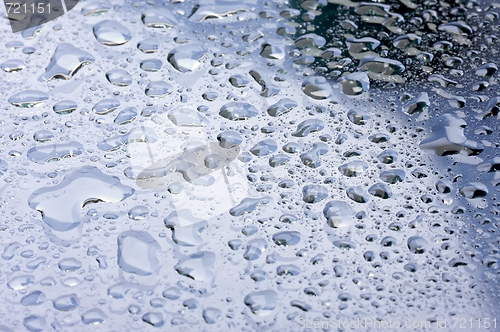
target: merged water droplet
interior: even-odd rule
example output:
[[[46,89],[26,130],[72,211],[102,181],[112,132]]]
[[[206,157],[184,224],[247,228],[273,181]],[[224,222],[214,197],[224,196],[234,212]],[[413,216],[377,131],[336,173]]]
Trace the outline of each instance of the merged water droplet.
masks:
[[[173,87],[171,84],[164,81],[153,81],[148,84],[148,85],[145,90],[145,94],[150,97],[155,98],[165,98],[165,97],[173,92]]]
[[[255,315],[262,316],[266,316],[272,313],[272,311],[276,308],[278,295],[275,291],[271,290],[265,290],[253,292],[249,294],[244,298],[244,302],[250,309]]]
[[[8,100],[9,103],[17,107],[22,107],[26,108],[37,107],[41,105],[49,99],[49,95],[43,91],[33,90],[26,90],[15,94],[11,96]]]
[[[420,148],[426,152],[440,156],[444,156],[457,154],[476,155],[480,154],[484,150],[484,146],[480,143],[469,140],[467,138],[464,134],[465,121],[454,114],[443,114],[435,119],[431,128],[432,129],[432,133],[420,143]]]
[[[207,324],[215,324],[221,315],[222,313],[220,309],[210,307],[204,309],[202,315],[204,319]]]
[[[106,175],[97,168],[90,166],[84,166],[68,174],[64,178],[58,185],[39,189],[33,192],[28,201],[30,207],[42,213],[42,219],[46,223],[54,230],[59,232],[71,230],[79,225],[81,221],[81,217],[80,212],[85,205],[92,202],[119,202],[129,197],[135,191],[132,188],[122,185],[117,177]]]
[[[27,154],[27,158],[32,161],[43,164],[61,160],[64,159],[77,156],[82,154],[84,150],[83,146],[80,142],[73,141],[73,142],[58,144],[54,144],[39,146],[34,147],[28,150]],[[52,133],[48,132],[49,136],[47,137],[51,137]],[[47,136],[44,133],[45,141]],[[37,137],[34,138],[38,141]]]
[[[363,72],[357,72],[355,73],[348,74],[338,79],[338,80],[342,85],[343,89],[343,93],[347,95],[359,95],[365,92],[369,91],[370,85],[369,79],[367,74]]]
[[[302,122],[298,125],[296,133],[292,133],[292,136],[299,137],[305,137],[309,135],[311,133],[321,131],[324,127],[324,123],[322,120],[318,119],[309,119]]]
[[[483,197],[487,195],[489,191],[486,185],[480,182],[470,182],[460,188],[459,192],[465,197],[469,199],[475,199]]]
[[[315,203],[319,202],[328,196],[328,189],[323,186],[319,185],[307,185],[303,187],[302,191],[303,197],[303,201],[307,203]]]
[[[8,287],[13,290],[20,290],[24,289],[28,287],[35,282],[35,277],[32,275],[21,275],[23,276],[18,276],[11,279],[7,284]]]

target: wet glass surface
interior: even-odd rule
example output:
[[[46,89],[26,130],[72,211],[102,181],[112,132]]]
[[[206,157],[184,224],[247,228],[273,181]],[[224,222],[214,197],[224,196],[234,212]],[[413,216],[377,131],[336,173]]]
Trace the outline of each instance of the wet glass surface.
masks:
[[[4,8],[0,25],[0,105],[2,109],[0,140],[0,331],[348,331],[341,322],[362,323],[360,330],[383,331],[382,322],[411,323],[405,330],[474,331],[500,331],[499,266],[500,189],[498,57],[499,3],[479,0],[433,1],[392,0],[368,2],[346,0],[262,1],[181,0],[114,1],[81,1],[69,13],[31,29],[13,34]]]

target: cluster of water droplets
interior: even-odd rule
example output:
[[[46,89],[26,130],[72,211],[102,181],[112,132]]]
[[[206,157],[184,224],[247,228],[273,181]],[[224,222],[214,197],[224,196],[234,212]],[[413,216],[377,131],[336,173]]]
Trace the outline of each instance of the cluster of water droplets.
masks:
[[[94,330],[144,331],[157,328],[196,331],[219,330],[298,330],[298,320],[406,319],[435,321],[450,317],[493,318],[498,312],[498,249],[500,164],[497,122],[500,105],[496,59],[498,8],[475,0],[451,3],[424,1],[355,2],[346,0],[288,2],[247,0],[198,2],[173,0],[169,2],[139,1],[119,5],[103,1],[83,2],[70,13],[40,28],[12,35],[5,20],[1,26],[0,101],[3,108],[0,165],[0,211],[0,284],[1,290],[0,329],[7,331]]]

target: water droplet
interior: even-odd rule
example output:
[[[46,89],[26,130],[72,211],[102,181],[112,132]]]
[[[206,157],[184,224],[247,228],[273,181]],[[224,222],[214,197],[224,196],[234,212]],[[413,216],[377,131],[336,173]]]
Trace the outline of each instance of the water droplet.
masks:
[[[248,242],[246,250],[243,256],[245,259],[250,261],[258,259],[262,253],[266,250],[267,246],[267,242],[263,239],[258,238],[260,239],[254,239]]]
[[[172,240],[177,244],[183,246],[194,246],[201,245],[204,241],[200,235],[202,231],[208,227],[207,221],[194,217],[190,210],[179,210],[170,213],[164,220],[165,227],[171,229],[172,233]]]
[[[145,90],[145,94],[150,97],[153,98],[163,98],[172,93],[173,91],[173,87],[171,84],[164,81],[153,81],[148,84],[148,85]]]
[[[18,59],[11,59],[4,62],[0,65],[0,68],[6,72],[11,73],[20,71],[24,69],[26,65],[25,64],[22,60]]]
[[[134,107],[128,107],[119,112],[113,122],[119,125],[123,125],[131,123],[137,116],[137,109]]]
[[[30,331],[35,332],[40,332],[44,330],[46,326],[46,322],[44,318],[40,316],[32,315],[25,317],[23,321],[23,325]]]
[[[158,259],[158,255],[161,248],[157,241],[149,234],[143,231],[123,231],[118,237],[118,249],[117,256],[118,264],[122,270],[128,273],[133,273],[142,276],[150,275],[156,272],[160,266],[160,262]]]
[[[42,213],[42,219],[53,229],[60,232],[70,230],[76,227],[80,224],[81,220],[80,212],[85,205],[92,202],[118,202],[123,200],[133,194],[134,189],[121,184],[118,178],[104,174],[98,168],[90,166],[84,166],[65,176],[63,180],[56,186],[41,188],[37,190],[29,197],[28,202],[30,207]]]
[[[161,69],[161,68],[163,64],[161,60],[157,59],[145,59],[140,62],[140,68],[145,71],[150,72],[155,72]]]
[[[313,77],[303,81],[302,86],[302,91],[308,96],[314,99],[318,100],[327,99],[332,96],[332,88],[330,84],[326,80],[324,77]]]
[[[284,232],[280,232],[273,235],[273,240],[277,246],[292,246],[296,245],[300,242],[301,236],[300,232],[294,231],[282,231]]]
[[[113,20],[104,20],[94,25],[93,30],[94,35],[98,42],[104,45],[111,46],[115,46],[124,44],[128,42],[132,38],[132,34],[129,29],[124,26],[118,22]]]
[[[40,81],[49,81],[55,78],[61,78],[67,80],[71,78],[80,68],[94,62],[95,58],[89,53],[77,48],[71,44],[67,43],[61,43],[56,49],[44,73],[39,78]]]
[[[46,298],[46,296],[43,292],[36,290],[26,295],[21,299],[20,303],[25,306],[37,306],[43,304]]]
[[[202,314],[204,319],[207,324],[215,324],[222,313],[220,309],[214,308],[209,307],[204,309]]]
[[[470,182],[460,188],[459,192],[465,197],[469,199],[475,199],[479,198],[484,197],[489,193],[488,189],[486,185],[480,182]]]
[[[27,151],[27,157],[28,159],[37,163],[43,164],[61,160],[64,159],[77,156],[82,154],[84,149],[82,144],[75,142],[64,143],[60,144],[52,144],[34,147]],[[52,138],[52,134],[50,131],[46,137],[46,133],[39,138],[42,139],[48,137]],[[38,141],[38,136],[34,138]]]
[[[22,276],[18,276],[11,279],[7,284],[8,287],[13,290],[21,290],[26,288],[33,284],[36,278],[32,275],[24,275]]]
[[[201,62],[205,57],[207,52],[206,48],[200,44],[186,44],[178,47],[169,52],[167,59],[172,66],[179,71],[185,73],[193,72],[200,66]]]
[[[41,105],[48,100],[49,96],[47,93],[41,91],[33,90],[26,90],[13,95],[8,99],[9,103],[17,107],[22,107],[26,108],[37,107]]]
[[[118,149],[127,144],[130,144],[134,142],[149,142],[153,143],[157,141],[157,136],[153,129],[144,127],[136,127],[125,134],[113,136],[98,143],[98,148],[105,151],[113,151]]]
[[[250,150],[250,152],[256,156],[265,156],[270,154],[276,152],[277,148],[277,144],[274,140],[268,139],[259,142],[253,146]]]
[[[252,105],[246,103],[236,102],[231,102],[221,107],[219,115],[227,119],[235,121],[238,120],[247,120],[256,116],[259,114],[258,110]]]
[[[427,249],[427,245],[428,245],[427,241],[423,238],[419,236],[413,236],[409,238],[408,239],[407,243],[408,247],[413,254],[423,254]]]
[[[114,69],[107,72],[106,75],[107,80],[113,85],[122,87],[131,85],[132,83],[132,77],[129,72],[123,69]]]
[[[128,214],[129,218],[133,220],[141,220],[147,216],[149,212],[149,210],[147,206],[139,205],[134,207],[128,212]]]
[[[196,281],[208,281],[214,277],[213,267],[215,260],[215,254],[211,252],[206,251],[202,251],[187,256],[179,261],[174,267],[177,272],[182,275],[190,278]]]
[[[94,308],[87,311],[81,315],[82,321],[85,324],[91,325],[95,325],[103,323],[108,317],[107,316],[102,310],[98,308]]]
[[[142,41],[141,41],[137,44],[137,48],[143,52],[144,53],[156,53],[159,47],[159,43],[154,39],[147,39]]]
[[[156,28],[160,28],[175,27],[178,23],[178,21],[172,13],[172,12],[166,9],[161,8],[152,9],[148,10],[143,13],[141,18],[144,24],[148,27]]]
[[[80,302],[77,295],[75,294],[70,294],[68,295],[64,295],[57,298],[53,301],[53,304],[54,308],[60,311],[70,311],[76,308],[80,305]]]
[[[353,223],[354,219],[354,211],[348,203],[340,201],[332,201],[327,203],[323,211],[324,214],[327,219],[329,226],[335,228],[346,227]]]
[[[255,315],[262,316],[266,316],[272,313],[275,308],[277,304],[277,299],[278,295],[275,291],[271,290],[265,290],[253,292],[249,294],[244,298],[244,302],[250,309]]]

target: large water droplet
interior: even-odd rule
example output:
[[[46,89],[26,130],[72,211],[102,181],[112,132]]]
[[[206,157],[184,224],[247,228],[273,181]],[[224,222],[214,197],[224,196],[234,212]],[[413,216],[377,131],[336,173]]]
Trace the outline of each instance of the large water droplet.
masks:
[[[329,225],[334,228],[345,227],[350,225],[354,220],[354,211],[348,203],[341,201],[332,201],[327,203],[323,211],[324,214],[327,219]]]
[[[277,299],[278,295],[275,291],[271,290],[265,290],[253,292],[249,294],[244,298],[244,302],[250,309],[255,315],[262,316],[270,315],[275,308],[277,304]]]
[[[166,9],[160,8],[157,8],[148,10],[143,13],[141,18],[143,22],[147,27],[160,28],[175,27],[178,23],[178,21],[171,11]]]
[[[104,20],[94,25],[93,30],[94,35],[98,42],[104,45],[111,46],[115,46],[124,44],[128,42],[132,38],[132,34],[129,29],[124,26],[118,22],[113,20]]]
[[[57,231],[66,231],[77,227],[80,223],[81,217],[80,212],[85,205],[92,202],[118,202],[124,200],[134,193],[134,189],[121,184],[118,178],[104,174],[98,168],[90,166],[84,166],[65,176],[63,180],[56,186],[38,189],[29,197],[28,202],[30,207],[42,213],[42,219],[53,229]]]
[[[106,75],[107,80],[112,84],[118,86],[128,86],[133,83],[132,82],[132,77],[129,72],[123,69],[114,69],[107,72]]]
[[[192,72],[196,70],[200,65],[202,60],[205,58],[207,50],[203,45],[199,44],[186,44],[178,47],[169,52],[167,59],[172,66],[179,71],[184,73],[187,72]]]
[[[236,121],[237,120],[247,120],[256,116],[259,112],[254,106],[247,103],[237,102],[231,102],[221,107],[219,115],[230,120]]]
[[[311,77],[311,78],[304,80],[302,84],[302,91],[308,96],[314,99],[320,100],[330,98],[332,94],[332,88],[330,84],[326,80],[324,77]]]
[[[408,237],[407,245],[411,252],[415,254],[423,254],[427,249],[428,242],[422,237],[418,236],[413,236],[409,238]]]
[[[157,241],[148,233],[143,231],[124,231],[118,237],[118,249],[117,256],[118,264],[123,271],[143,276],[150,275],[156,272],[160,266],[160,262],[158,259],[158,255],[161,248]]]
[[[82,144],[75,141],[73,142],[58,144],[53,144],[34,147],[27,151],[27,158],[37,163],[41,163],[42,164],[61,160],[67,158],[74,157],[82,154],[84,149]]]
[[[82,67],[95,61],[95,58],[89,53],[77,48],[71,44],[67,43],[63,43],[57,47],[45,71],[45,73],[40,76],[39,80],[44,81],[48,81],[56,78],[69,79]]]
[[[20,71],[25,68],[26,65],[25,64],[22,60],[18,59],[11,59],[4,62],[0,65],[0,68],[6,72],[13,73],[11,72],[16,72]]]
[[[174,267],[177,272],[182,275],[190,278],[197,281],[208,281],[214,277],[213,267],[215,260],[215,254],[211,252],[206,251],[202,251],[190,255],[180,260]]]
[[[35,90],[26,90],[13,95],[8,99],[9,103],[17,107],[21,107],[28,108],[35,107],[39,106],[49,99],[49,95],[46,93],[41,91]]]

